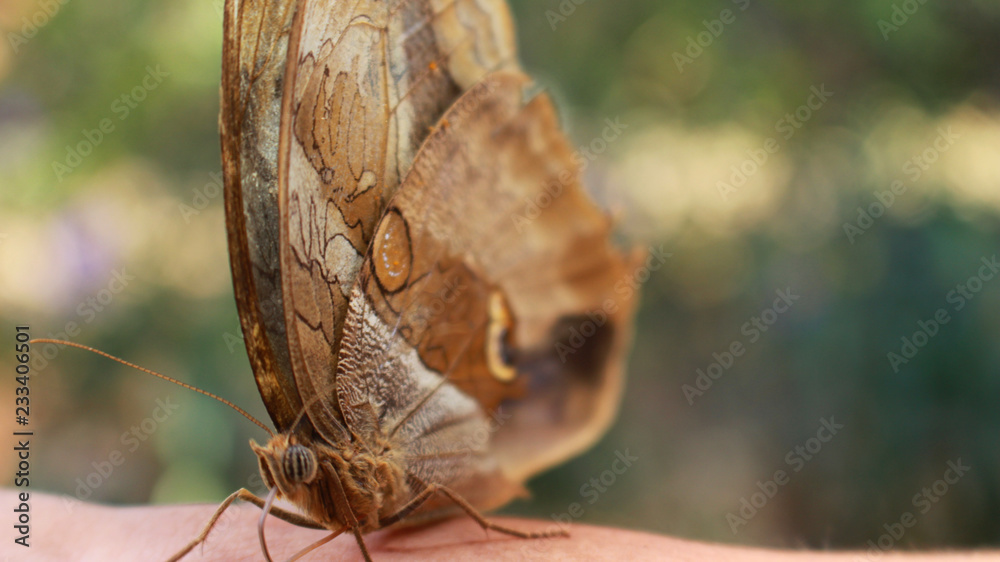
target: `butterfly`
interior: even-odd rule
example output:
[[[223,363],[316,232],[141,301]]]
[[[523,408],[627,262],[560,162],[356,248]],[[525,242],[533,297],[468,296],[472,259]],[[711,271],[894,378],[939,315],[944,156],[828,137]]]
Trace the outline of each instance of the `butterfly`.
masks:
[[[269,494],[263,499],[242,488],[224,501],[202,533],[173,557],[178,560],[207,538],[219,515],[238,498],[292,523],[330,531],[328,536],[298,553],[299,557],[346,531],[354,535],[367,561],[364,533],[399,523],[416,523],[465,512],[484,527],[525,538],[550,536],[563,531],[531,533],[494,525],[479,514],[524,495],[527,478],[589,447],[609,424],[619,401],[635,296],[619,289],[639,256],[619,250],[611,241],[612,223],[580,186],[576,161],[546,94],[528,95],[534,86],[518,67],[511,18],[504,0],[228,0],[225,6],[221,130],[230,256],[237,305],[255,380],[276,430],[263,445],[250,441]],[[299,509],[296,513],[273,505],[279,497]],[[262,552],[270,559],[261,527]]]

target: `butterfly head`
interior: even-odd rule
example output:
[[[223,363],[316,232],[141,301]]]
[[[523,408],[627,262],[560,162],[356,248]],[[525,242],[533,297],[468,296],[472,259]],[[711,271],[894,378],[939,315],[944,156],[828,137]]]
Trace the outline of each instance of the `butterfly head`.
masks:
[[[317,479],[318,463],[316,454],[308,444],[302,443],[293,435],[277,434],[263,447],[251,440],[251,446],[258,458],[261,475],[269,489],[277,487],[282,496],[291,499],[304,492],[306,487]]]
[[[315,522],[332,529],[344,525],[370,530],[378,528],[379,510],[383,503],[396,501],[395,495],[404,489],[404,474],[392,456],[375,456],[363,446],[345,449],[328,446],[293,434],[279,434],[274,436],[263,447],[251,440],[250,444],[258,459],[261,474],[268,488],[277,491],[278,496],[297,506]]]

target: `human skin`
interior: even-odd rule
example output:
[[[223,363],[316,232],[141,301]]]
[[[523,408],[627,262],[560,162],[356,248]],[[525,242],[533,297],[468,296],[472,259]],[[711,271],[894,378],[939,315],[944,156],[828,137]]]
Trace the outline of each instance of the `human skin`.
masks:
[[[478,559],[503,560],[650,560],[758,562],[871,561],[864,552],[782,551],[703,543],[647,533],[578,524],[569,526],[571,537],[523,541],[494,532],[486,533],[469,518],[459,517],[438,523],[415,528],[389,529],[364,536],[373,558],[381,562],[396,560],[455,560]],[[0,553],[14,559],[47,560],[164,560],[196,536],[217,507],[212,505],[189,505],[112,507],[66,500],[49,494],[31,493],[31,550],[4,541]],[[257,533],[260,510],[251,504],[233,504],[210,535],[203,548],[196,548],[184,560],[263,560]],[[302,548],[326,536],[327,532],[300,528],[272,517],[267,520],[266,535],[273,560],[284,560]],[[879,561],[921,562],[1000,561],[1000,551],[968,551],[929,553],[886,553]],[[305,559],[361,560],[360,551],[352,536],[340,536]],[[518,529],[539,531],[551,529],[552,522],[496,517],[490,520]],[[15,506],[17,490],[1,490],[2,506]]]

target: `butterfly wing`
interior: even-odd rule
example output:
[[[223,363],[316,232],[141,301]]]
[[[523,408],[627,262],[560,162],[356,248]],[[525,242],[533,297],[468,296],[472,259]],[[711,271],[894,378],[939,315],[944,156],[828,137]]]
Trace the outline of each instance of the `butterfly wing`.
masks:
[[[488,71],[516,65],[510,17],[503,0],[416,1],[226,0],[221,124],[230,251],[236,296],[248,352],[261,395],[279,432],[287,430],[308,399],[317,394],[313,381],[331,385],[340,327],[346,310],[344,294],[351,285],[375,223],[432,124],[456,97]],[[327,415],[339,415],[326,400],[316,404]],[[329,436],[333,426],[327,422],[318,428]]]
[[[281,101],[281,87],[287,59],[287,46],[294,14],[294,1],[273,2],[266,0],[227,0],[225,8],[223,62],[220,124],[224,170],[226,219],[234,289],[247,351],[261,395],[272,420],[280,432],[292,424],[302,405],[293,377],[287,342],[282,296],[279,253],[279,225],[277,187],[278,141]]]
[[[340,413],[332,389],[337,354],[349,292],[386,201],[393,194],[430,126],[464,89],[485,72],[515,64],[506,6],[498,1],[459,0],[454,2],[306,0],[299,5],[290,42],[291,57],[285,79],[279,170],[282,240],[282,272],[288,337],[296,383],[316,429],[330,440],[337,439]],[[440,31],[459,14],[466,22],[458,36]],[[473,53],[474,57],[451,57],[454,51]]]
[[[379,225],[350,301],[336,379],[340,405],[349,429],[366,440],[386,435],[405,451],[409,471],[424,480],[451,486],[483,510],[507,502],[527,476],[588,446],[608,424],[618,401],[633,298],[615,294],[614,288],[632,262],[609,242],[610,223],[580,187],[570,148],[561,133],[551,103],[543,94],[525,103],[521,95],[529,80],[520,74],[505,72],[490,75],[456,102],[421,149],[410,172]],[[616,304],[598,333],[577,348],[586,361],[561,361],[560,349],[567,324],[603,308],[610,299]],[[526,204],[545,193],[551,195],[544,211],[530,218],[522,216]],[[426,514],[444,506],[432,502],[422,511]],[[492,481],[492,490],[483,490],[483,480]]]

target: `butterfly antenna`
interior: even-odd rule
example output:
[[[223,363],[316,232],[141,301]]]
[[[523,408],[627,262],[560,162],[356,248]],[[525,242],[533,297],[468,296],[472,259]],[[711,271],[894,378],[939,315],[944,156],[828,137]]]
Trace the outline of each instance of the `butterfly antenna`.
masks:
[[[129,362],[104,352],[88,346],[68,341],[53,339],[42,338],[38,339],[33,339],[28,343],[35,344],[48,343],[73,347],[92,352],[127,366],[146,373],[209,397],[218,401],[230,407],[258,426],[265,430],[270,436],[274,436],[273,432],[266,426],[243,409],[229,401],[221,397],[214,394],[164,375]]]

